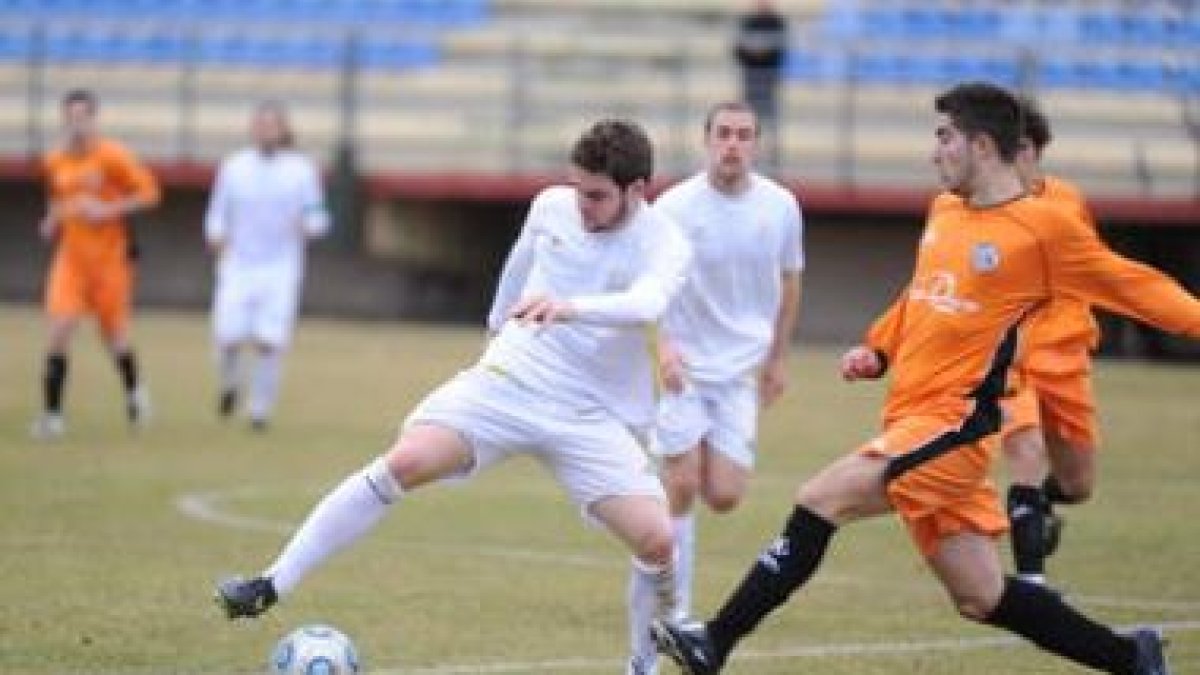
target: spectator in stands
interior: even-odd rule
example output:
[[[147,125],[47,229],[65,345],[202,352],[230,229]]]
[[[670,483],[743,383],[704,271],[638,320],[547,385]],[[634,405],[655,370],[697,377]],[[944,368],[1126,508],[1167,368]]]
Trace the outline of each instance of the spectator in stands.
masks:
[[[742,73],[743,98],[750,103],[766,135],[766,157],[771,168],[777,169],[779,164],[778,95],[782,69],[786,61],[790,39],[787,19],[777,11],[771,0],[754,0],[753,7],[739,19],[734,54]]]
[[[242,387],[242,353],[252,348],[257,357],[250,376],[247,410],[252,430],[265,430],[277,396],[283,355],[291,337],[301,290],[307,241],[325,234],[330,226],[317,167],[310,158],[293,149],[294,138],[285,107],[277,102],[264,102],[255,110],[251,123],[252,146],[238,151],[221,163],[210,200],[205,225],[206,240],[217,259],[217,282],[213,304],[213,326],[220,382],[218,414],[225,419],[235,412]]]
[[[40,234],[56,248],[46,283],[45,304],[49,325],[44,375],[44,411],[34,422],[32,436],[44,440],[57,438],[66,431],[62,408],[70,342],[81,319],[90,314],[97,317],[104,341],[121,375],[129,423],[137,427],[148,421],[149,398],[139,379],[137,364],[129,333],[136,249],[127,227],[126,216],[154,207],[161,197],[157,182],[132,153],[117,142],[100,136],[97,129],[99,102],[94,92],[78,88],[65,95],[61,108],[64,136],[61,146],[48,153],[43,164],[49,192],[48,209],[40,224]]]

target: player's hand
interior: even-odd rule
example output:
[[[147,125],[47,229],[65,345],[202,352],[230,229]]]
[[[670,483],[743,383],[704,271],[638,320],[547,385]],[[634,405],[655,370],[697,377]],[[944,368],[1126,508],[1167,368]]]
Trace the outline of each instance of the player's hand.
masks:
[[[46,241],[53,241],[59,232],[60,226],[59,218],[54,213],[49,213],[40,220],[38,228],[39,234]]]
[[[844,380],[851,381],[862,379],[876,379],[883,375],[883,364],[878,353],[874,350],[861,345],[850,349],[841,357],[841,373]]]
[[[572,319],[575,314],[574,308],[569,302],[555,299],[544,295],[538,295],[520,300],[510,312],[510,317],[516,319],[521,326],[536,325],[543,326]]]
[[[674,394],[680,394],[684,389],[685,372],[682,357],[678,351],[668,340],[660,339],[658,346],[658,355],[659,377],[665,389]]]
[[[764,408],[769,407],[777,401],[788,387],[790,381],[786,358],[772,358],[765,363],[759,374],[759,397],[760,405]]]

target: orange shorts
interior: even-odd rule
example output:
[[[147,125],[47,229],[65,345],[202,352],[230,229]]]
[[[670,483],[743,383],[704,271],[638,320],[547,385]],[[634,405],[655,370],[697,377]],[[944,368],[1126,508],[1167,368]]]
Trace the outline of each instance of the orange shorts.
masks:
[[[990,467],[995,455],[995,445],[982,439],[956,444],[957,426],[940,417],[911,417],[898,420],[887,427],[882,435],[862,446],[859,451],[865,454],[893,458],[892,470],[903,464],[906,469],[890,477],[886,489],[889,500],[903,520],[919,550],[926,558],[934,555],[942,539],[963,532],[972,532],[996,538],[1008,530],[1008,520],[1001,506],[998,494],[990,479]]]
[[[45,294],[45,305],[47,313],[53,318],[72,318],[94,313],[105,336],[111,336],[125,331],[128,325],[131,310],[134,276],[133,267],[123,258],[108,259],[102,264],[82,264],[63,255],[57,255],[52,262],[48,276]]]
[[[1039,349],[1029,354],[1017,373],[1017,386],[1004,400],[1005,421],[1002,436],[1033,427],[1040,427],[1045,434],[1061,439],[1077,450],[1092,450],[1097,447],[1099,438],[1091,376],[1091,357],[1086,349]]]

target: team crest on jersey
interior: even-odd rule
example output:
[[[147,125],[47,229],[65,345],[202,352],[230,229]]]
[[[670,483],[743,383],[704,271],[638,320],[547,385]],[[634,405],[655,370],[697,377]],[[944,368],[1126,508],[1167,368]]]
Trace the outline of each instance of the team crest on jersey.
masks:
[[[971,258],[972,268],[977,272],[984,273],[991,272],[997,269],[1000,263],[1000,254],[998,249],[994,244],[985,242],[975,244],[972,250]]]

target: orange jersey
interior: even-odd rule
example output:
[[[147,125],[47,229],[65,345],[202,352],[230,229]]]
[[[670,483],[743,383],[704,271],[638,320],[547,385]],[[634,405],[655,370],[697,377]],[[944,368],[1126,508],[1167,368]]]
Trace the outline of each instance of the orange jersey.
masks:
[[[999,424],[998,398],[1004,392],[1007,367],[1011,366],[1018,327],[1027,316],[1056,299],[1096,305],[1172,332],[1200,339],[1200,302],[1158,271],[1113,253],[1101,242],[1091,224],[1055,201],[1024,196],[996,207],[975,208],[956,198],[940,198],[934,201],[918,251],[914,274],[905,293],[868,332],[866,344],[886,356],[892,380],[884,410],[885,424],[913,415],[962,420],[972,413],[983,414],[983,427],[995,431]]]
[[[153,176],[119,143],[106,139],[96,139],[82,154],[60,149],[48,153],[43,163],[52,207],[60,221],[58,253],[83,264],[96,260],[106,261],[125,256],[128,248],[127,225],[121,217],[99,222],[90,221],[81,215],[81,204],[86,200],[109,202],[134,196],[152,204],[160,199],[160,190]]]

